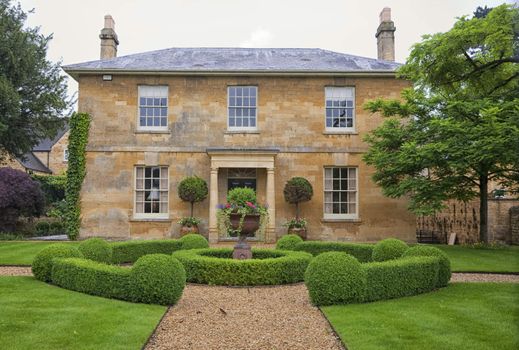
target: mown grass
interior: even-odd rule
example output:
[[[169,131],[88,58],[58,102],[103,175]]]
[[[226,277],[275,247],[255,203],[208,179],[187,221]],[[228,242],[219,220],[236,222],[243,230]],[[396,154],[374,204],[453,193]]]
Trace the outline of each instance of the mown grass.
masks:
[[[437,291],[421,295],[372,303],[324,307],[323,311],[349,350],[397,349],[401,350],[422,349],[475,349],[482,350],[489,349],[512,350],[519,349],[519,284],[477,283],[453,283],[447,287]]]
[[[32,277],[8,277],[2,276],[0,282],[0,348],[13,350],[24,349],[141,349],[166,310],[164,306],[131,303],[92,296],[63,289],[38,281]]]
[[[0,265],[31,265],[33,259],[38,252],[48,246],[56,243],[57,242],[37,241],[0,241]],[[71,244],[76,245],[80,243],[76,242],[63,242],[66,244]]]

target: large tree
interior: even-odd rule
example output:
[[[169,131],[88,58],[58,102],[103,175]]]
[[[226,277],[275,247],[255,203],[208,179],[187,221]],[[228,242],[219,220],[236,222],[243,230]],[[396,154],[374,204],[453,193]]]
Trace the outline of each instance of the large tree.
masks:
[[[366,162],[375,167],[374,181],[381,186],[385,195],[395,198],[405,196],[410,197],[410,209],[419,214],[431,214],[444,208],[446,200],[453,199],[465,201],[479,197],[480,203],[480,241],[488,242],[488,182],[493,182],[511,190],[518,190],[519,178],[519,9],[503,4],[493,9],[485,16],[458,19],[452,29],[447,32],[424,36],[422,42],[414,45],[407,61],[398,71],[400,77],[410,80],[413,84],[412,88],[404,90],[400,100],[376,100],[368,102],[364,107],[373,112],[380,112],[387,120],[365,138],[370,147],[364,158]]]
[[[32,148],[40,140],[46,137],[54,137],[57,131],[63,124],[64,119],[59,117],[71,104],[67,99],[65,77],[60,74],[59,64],[55,64],[46,59],[48,44],[52,37],[40,34],[38,27],[30,28],[25,25],[27,14],[21,9],[20,5],[11,5],[11,0],[0,0],[0,159],[7,154],[11,156],[21,156]]]

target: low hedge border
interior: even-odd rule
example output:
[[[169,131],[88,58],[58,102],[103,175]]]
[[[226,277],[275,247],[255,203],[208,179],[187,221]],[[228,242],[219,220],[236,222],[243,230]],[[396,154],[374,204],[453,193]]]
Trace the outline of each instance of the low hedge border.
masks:
[[[98,296],[134,302],[151,303],[165,305],[174,305],[180,297],[186,282],[184,269],[178,261],[169,255],[161,254],[151,254],[142,257],[137,260],[133,268],[127,268],[100,263],[89,259],[73,258],[58,258],[53,260],[51,282],[63,288]]]
[[[232,248],[210,248],[208,249],[182,250],[173,253],[173,257],[178,259],[184,266],[188,282],[213,285],[253,286],[258,285],[276,285],[294,283],[303,281],[305,271],[312,258],[310,254],[303,252],[288,251],[265,249],[253,249],[253,259],[247,260],[232,260]]]
[[[165,240],[137,240],[111,243],[112,249],[112,263],[116,264],[127,263],[132,263],[136,261],[142,256],[150,254],[171,254],[175,251],[182,249],[182,243],[180,240],[170,239]]]
[[[370,244],[360,243],[333,242],[319,241],[305,241],[296,244],[293,250],[298,251],[303,251],[311,254],[314,256],[327,252],[335,251],[348,253],[356,258],[362,263],[368,262],[372,261],[372,254],[374,245]]]

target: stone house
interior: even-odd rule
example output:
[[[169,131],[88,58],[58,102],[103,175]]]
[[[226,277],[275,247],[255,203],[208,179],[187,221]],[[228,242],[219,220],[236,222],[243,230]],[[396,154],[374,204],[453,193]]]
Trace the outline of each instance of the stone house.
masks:
[[[78,111],[90,113],[92,119],[86,156],[87,172],[81,194],[82,212],[81,237],[98,236],[120,239],[175,237],[179,235],[178,219],[189,215],[189,205],[177,198],[177,185],[185,176],[198,175],[208,182],[210,193],[205,201],[195,205],[195,215],[203,220],[201,231],[213,242],[229,239],[224,232],[218,231],[217,205],[225,202],[227,190],[239,186],[253,187],[257,192],[259,202],[269,204],[269,223],[261,240],[272,242],[287,231],[283,224],[294,216],[295,208],[284,201],[283,188],[287,180],[295,176],[306,177],[314,187],[314,198],[301,206],[302,215],[307,219],[309,240],[373,241],[391,236],[408,241],[415,240],[415,217],[407,211],[407,201],[385,198],[371,179],[374,170],[361,160],[367,148],[362,137],[381,123],[381,116],[373,116],[362,107],[367,100],[379,97],[396,98],[409,83],[395,78],[394,45],[394,26],[387,8],[381,13],[378,34],[379,60],[317,49],[283,48],[174,48],[117,57],[118,38],[115,32],[113,19],[107,15],[101,34],[101,60],[69,65],[62,68],[79,83]]]
[[[67,170],[68,164],[68,143],[69,129],[67,125],[64,128],[60,129],[54,138],[46,138],[42,140],[29,152],[18,158],[5,157],[0,166],[5,166],[31,173],[42,175],[58,175],[62,174]]]

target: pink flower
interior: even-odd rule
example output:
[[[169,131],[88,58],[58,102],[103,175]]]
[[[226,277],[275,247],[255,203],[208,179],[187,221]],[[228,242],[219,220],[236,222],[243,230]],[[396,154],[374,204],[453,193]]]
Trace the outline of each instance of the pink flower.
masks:
[[[231,206],[228,202],[225,206],[225,208],[230,208]]]
[[[246,205],[251,208],[256,208],[254,204],[250,202],[246,202]]]

